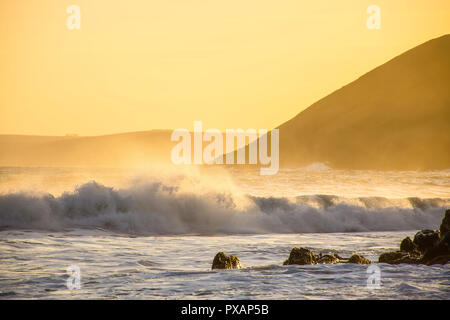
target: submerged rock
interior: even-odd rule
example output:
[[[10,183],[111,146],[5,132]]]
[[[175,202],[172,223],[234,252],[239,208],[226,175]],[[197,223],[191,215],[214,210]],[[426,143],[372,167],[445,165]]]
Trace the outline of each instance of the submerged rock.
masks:
[[[408,237],[403,239],[400,245],[400,251],[389,252],[381,254],[379,258],[379,262],[393,264],[407,263],[410,264],[423,264],[427,265],[438,264],[447,264],[450,260],[450,210],[446,209],[443,220],[442,221],[439,230],[422,230],[416,233],[413,241]]]
[[[371,264],[370,260],[367,259],[362,256],[358,255],[353,255],[349,258],[343,258],[336,254],[331,255],[327,254],[323,255],[322,253],[316,254],[307,249],[295,247],[291,251],[289,258],[282,264],[286,265],[290,265],[294,264],[301,265],[324,264],[350,263],[363,264]]]
[[[212,265],[212,269],[240,269],[243,267],[242,266],[238,257],[231,255],[229,256],[222,252],[218,252],[214,258]]]

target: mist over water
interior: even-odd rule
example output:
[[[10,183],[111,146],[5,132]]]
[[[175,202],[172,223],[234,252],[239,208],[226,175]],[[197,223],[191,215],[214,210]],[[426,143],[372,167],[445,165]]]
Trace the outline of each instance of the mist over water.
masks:
[[[255,195],[294,197],[300,195],[323,194],[349,198],[366,197],[381,197],[393,199],[404,198],[450,198],[450,169],[431,171],[388,171],[366,170],[340,170],[332,169],[321,163],[314,163],[306,167],[293,169],[281,169],[277,175],[269,179],[257,175],[255,170],[243,170],[235,167],[231,170],[232,175],[240,186]]]
[[[135,176],[127,182],[123,172],[115,172],[115,178],[99,176],[99,180],[110,180],[113,186],[96,181],[82,182],[57,195],[37,189],[0,194],[0,228],[4,230],[19,229],[44,230],[63,230],[69,228],[96,228],[137,235],[170,234],[292,233],[319,232],[347,232],[413,230],[423,228],[437,228],[442,218],[442,213],[450,204],[449,198],[444,197],[448,188],[448,178],[442,178],[443,173],[396,173],[401,179],[390,173],[367,172],[354,176],[352,172],[338,172],[319,164],[294,171],[284,171],[270,179],[251,172],[217,172],[209,175],[204,172],[181,172],[177,175],[164,176],[147,173]],[[395,182],[405,195],[416,190],[421,182],[426,190],[423,194],[435,194],[443,197],[424,198],[420,197],[390,198],[388,194],[395,194],[391,181]],[[66,186],[70,183],[70,171],[59,171],[55,168],[55,176],[66,175]],[[18,175],[12,168],[10,172],[3,170],[3,179],[9,182],[8,175]],[[21,180],[38,171],[20,172]],[[304,194],[305,189],[315,190],[318,194]],[[335,194],[325,193],[332,188]],[[386,192],[386,196],[379,196],[380,192]],[[402,189],[401,183],[409,187]],[[355,197],[359,193],[368,195]],[[425,188],[427,183],[434,187]],[[265,190],[262,194],[258,188]]]

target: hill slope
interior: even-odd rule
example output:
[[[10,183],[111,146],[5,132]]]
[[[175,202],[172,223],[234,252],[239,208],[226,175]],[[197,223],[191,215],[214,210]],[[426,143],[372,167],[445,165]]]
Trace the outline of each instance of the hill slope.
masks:
[[[293,167],[306,165],[315,162],[324,162],[335,168],[370,169],[439,169],[450,168],[450,35],[445,35],[411,49],[315,103],[292,119],[279,126],[280,134],[280,167]],[[150,131],[91,137],[52,137],[0,135],[0,166],[116,166],[143,165],[161,162],[170,163],[171,150],[176,143],[170,141],[171,130],[154,130]],[[248,162],[248,145],[246,151]]]
[[[83,166],[127,166],[142,165],[154,163],[169,163],[173,144],[170,140],[171,131],[165,130],[148,131],[89,137],[56,137],[9,135],[0,135],[0,166]]]
[[[280,166],[297,166],[317,162],[328,162],[333,168],[378,169],[441,169],[450,167],[450,35],[446,35],[422,44],[406,52],[373,70],[356,80],[315,103],[292,119],[279,126],[280,134]]]

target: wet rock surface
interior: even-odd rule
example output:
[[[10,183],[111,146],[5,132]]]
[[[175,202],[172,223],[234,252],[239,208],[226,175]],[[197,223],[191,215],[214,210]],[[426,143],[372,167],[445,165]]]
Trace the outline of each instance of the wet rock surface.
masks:
[[[388,252],[384,253],[379,256],[379,262],[383,263],[394,264],[406,263],[409,264],[423,264],[427,265],[440,264],[447,264],[450,260],[450,209],[446,209],[443,220],[442,221],[439,230],[422,230],[416,233],[413,240],[408,237],[402,240],[399,251]]]
[[[370,260],[360,255],[354,254],[356,255],[352,255],[348,260],[347,263],[362,264],[370,264],[371,262]]]
[[[417,251],[417,247],[413,242],[410,237],[407,237],[401,241],[400,247],[400,251],[404,252],[413,253]]]
[[[214,258],[212,265],[212,269],[239,269],[243,268],[240,262],[239,258],[233,255],[229,255],[229,256],[222,252],[218,252]]]
[[[450,209],[447,209],[445,213],[444,217],[441,223],[439,231],[441,236],[447,234],[449,231],[450,233]]]
[[[439,231],[427,230],[422,230],[418,232],[417,232],[415,236],[414,237],[413,244],[415,244],[420,253],[424,253],[427,249],[434,246],[439,240]]]
[[[317,262],[315,255],[309,250],[301,247],[300,248],[296,247],[294,247],[291,251],[289,257],[284,263],[284,265],[296,264],[299,265],[307,265],[316,264]]]
[[[339,262],[340,260],[337,255],[331,255],[327,254],[323,255],[322,254],[321,252],[317,257],[317,263],[320,264],[334,264]]]
[[[353,255],[349,258],[344,258],[336,254],[321,254],[323,253],[315,254],[306,248],[298,247],[294,247],[291,251],[289,257],[283,264],[286,265],[294,265],[292,264],[301,265],[326,264],[348,263],[363,264],[371,264],[370,260],[367,259],[362,256],[358,255]]]
[[[450,260],[450,208],[445,211],[444,217],[438,230],[421,230],[414,235],[413,240],[409,237],[404,238],[401,242],[398,250],[384,253],[379,256],[378,263],[399,264],[403,263],[410,264],[422,264],[426,265],[441,264],[447,264]],[[348,258],[341,257],[337,254],[325,254],[321,253],[315,254],[311,250],[301,247],[294,247],[291,251],[288,259],[284,261],[283,265],[306,265],[347,263],[358,264],[371,264],[370,260],[360,255],[355,254]],[[218,252],[214,258],[212,266],[212,269],[238,269],[243,268],[238,257],[231,255],[229,256],[222,252]]]

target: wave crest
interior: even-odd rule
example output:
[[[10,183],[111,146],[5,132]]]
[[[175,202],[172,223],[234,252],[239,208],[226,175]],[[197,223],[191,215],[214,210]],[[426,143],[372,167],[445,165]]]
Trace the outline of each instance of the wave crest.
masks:
[[[295,198],[238,196],[230,192],[210,190],[200,193],[183,190],[178,186],[155,181],[126,189],[115,189],[91,181],[79,187],[72,192],[67,192],[57,197],[50,195],[33,195],[23,192],[0,195],[0,226],[1,230],[21,229],[44,230],[63,230],[67,228],[99,228],[136,235],[170,234],[264,233],[346,232],[411,230],[427,228],[434,229],[439,225],[444,211],[450,204],[449,199],[421,199],[417,198],[393,199],[374,197],[349,199],[331,195],[322,195],[300,196]]]

